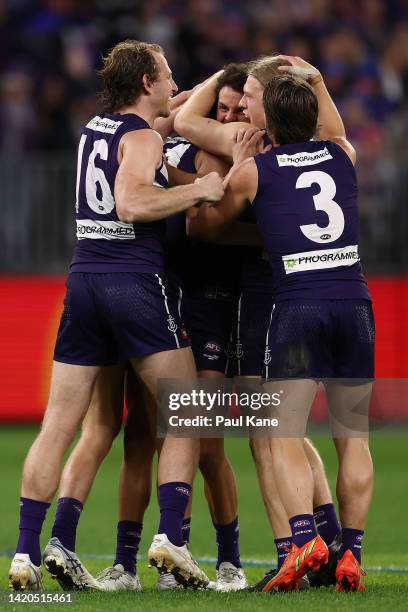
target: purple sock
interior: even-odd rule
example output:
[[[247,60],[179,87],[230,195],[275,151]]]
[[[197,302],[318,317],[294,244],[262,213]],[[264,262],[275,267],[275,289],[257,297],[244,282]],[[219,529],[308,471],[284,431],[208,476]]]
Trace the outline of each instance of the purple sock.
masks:
[[[76,534],[77,527],[80,516],[83,509],[83,505],[79,500],[68,497],[63,497],[58,499],[55,521],[52,530],[52,537],[58,538],[62,545],[72,552],[75,552]]]
[[[277,568],[279,571],[283,564],[286,557],[292,545],[292,540],[291,536],[286,538],[278,538],[274,540],[276,546],[277,552]]]
[[[341,528],[337,516],[335,507],[333,503],[323,505],[319,506],[314,509],[314,517],[316,526],[319,534],[328,546],[333,542],[336,537],[341,533]]]
[[[131,521],[119,521],[117,527],[117,541],[114,565],[121,564],[124,568],[124,570],[134,575],[136,574],[137,555],[139,547],[143,525],[142,523]]]
[[[309,514],[302,514],[300,515],[296,515],[289,519],[289,523],[291,527],[293,544],[300,548],[307,542],[317,536],[317,533],[314,521],[313,515]]]
[[[190,539],[191,518],[192,517],[187,517],[189,518],[184,518],[182,524],[182,530],[183,540],[185,544],[188,544]]]
[[[20,532],[16,553],[24,553],[29,554],[31,562],[40,567],[41,561],[40,535],[43,523],[45,519],[47,511],[50,505],[49,503],[34,500],[22,497],[20,497],[20,522],[19,526]]]
[[[361,545],[364,533],[364,531],[355,529],[347,528],[342,528],[342,544],[341,548],[339,552],[339,557],[340,559],[349,548],[358,562],[361,563]]]
[[[180,482],[170,482],[159,486],[160,520],[158,534],[166,534],[171,543],[177,546],[183,546],[184,542],[183,540],[182,527],[184,515],[188,504],[191,493],[191,487],[188,483]]]
[[[228,562],[232,564],[236,567],[241,567],[239,545],[239,531],[238,516],[230,524],[224,525],[213,524],[216,530],[216,538],[218,549],[218,556],[216,569],[219,569],[220,564],[223,562]]]

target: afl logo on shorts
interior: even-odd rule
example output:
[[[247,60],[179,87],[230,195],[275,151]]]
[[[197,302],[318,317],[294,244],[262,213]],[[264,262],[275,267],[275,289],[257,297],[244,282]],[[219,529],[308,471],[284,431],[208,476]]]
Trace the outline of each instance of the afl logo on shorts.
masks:
[[[168,325],[168,330],[173,333],[174,333],[177,331],[178,327],[176,323],[175,324],[174,316],[173,318],[170,314],[167,319]]]
[[[329,240],[331,238],[331,234],[324,234],[320,236],[321,240]]]
[[[268,348],[265,350],[264,363],[266,365],[268,365],[270,362],[271,361],[270,350]]]
[[[204,350],[209,350],[207,351],[215,353],[219,353],[221,352],[221,348],[220,345],[215,342],[209,341],[205,344]]]

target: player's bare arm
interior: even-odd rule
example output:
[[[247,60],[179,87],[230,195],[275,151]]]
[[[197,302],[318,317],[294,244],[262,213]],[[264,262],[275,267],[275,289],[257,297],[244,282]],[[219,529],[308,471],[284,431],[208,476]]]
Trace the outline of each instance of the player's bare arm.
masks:
[[[195,217],[189,220],[188,229],[188,235],[195,236],[204,239],[214,239],[231,223],[239,216],[250,202],[251,204],[256,195],[258,179],[256,165],[252,157],[242,163],[231,175],[223,198],[217,205],[213,206],[204,205],[200,209]]]
[[[319,140],[330,140],[337,143],[346,153],[354,165],[356,161],[356,153],[351,143],[347,140],[344,125],[336,106],[327,89],[322,75],[319,70],[301,58],[292,56],[280,55],[279,59],[288,60],[288,66],[282,66],[278,68],[279,71],[286,72],[305,79],[311,84],[315,92],[318,102],[319,109],[318,122],[318,130],[317,135]]]
[[[172,214],[182,211],[203,201],[216,202],[222,197],[223,193],[222,181],[216,173],[212,173],[190,185],[185,185],[164,190],[153,185],[155,172],[162,162],[162,141],[160,135],[151,130],[137,130],[126,134],[122,139],[118,156],[120,163],[115,182],[115,197],[117,213],[121,221],[130,223],[137,222],[147,222],[162,219]]]
[[[216,86],[218,78],[222,71],[216,73],[185,102],[177,115],[174,124],[175,130],[181,135],[202,149],[216,155],[232,159],[232,146],[236,132],[241,128],[249,127],[247,123],[242,122],[238,122],[223,124],[213,119],[207,117],[216,99]]]

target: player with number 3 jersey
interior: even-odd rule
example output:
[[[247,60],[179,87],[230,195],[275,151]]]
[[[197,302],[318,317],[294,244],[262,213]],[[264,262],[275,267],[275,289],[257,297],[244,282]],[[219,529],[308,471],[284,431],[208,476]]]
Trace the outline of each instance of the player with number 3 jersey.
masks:
[[[338,492],[342,529],[342,543],[336,568],[337,590],[364,591],[361,563],[361,543],[372,493],[373,473],[368,443],[367,415],[374,369],[374,323],[370,297],[361,267],[358,250],[358,215],[354,149],[344,137],[334,137],[332,141],[311,141],[317,130],[318,102],[312,87],[297,75],[274,77],[265,88],[263,99],[268,133],[274,145],[272,151],[244,160],[232,175],[225,196],[219,205],[202,208],[194,221],[213,231],[237,216],[248,203],[252,203],[273,270],[276,298],[266,339],[265,363],[268,393],[281,392],[282,401],[277,411],[282,437],[270,439],[274,474],[292,531],[292,548],[279,572],[262,586],[262,591],[298,589],[300,578],[309,570],[317,570],[328,561],[328,547],[317,533],[313,517],[313,478],[304,449],[302,438],[319,379],[325,379],[330,411],[336,415],[338,428],[333,434],[339,461]],[[349,425],[354,412],[358,426]]]

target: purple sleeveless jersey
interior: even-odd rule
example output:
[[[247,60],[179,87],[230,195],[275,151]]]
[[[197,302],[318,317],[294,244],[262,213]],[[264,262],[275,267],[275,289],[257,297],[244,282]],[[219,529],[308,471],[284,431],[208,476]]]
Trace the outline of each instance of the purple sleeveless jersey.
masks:
[[[126,223],[119,220],[114,199],[114,184],[119,165],[117,160],[118,148],[121,138],[125,133],[136,130],[151,128],[145,120],[134,114],[104,114],[95,117],[85,126],[80,140],[78,152],[76,218],[78,240],[69,272],[107,273],[112,272],[161,272],[164,268],[164,243],[165,224],[163,220],[147,223]],[[156,172],[154,185],[163,188],[168,186],[167,171],[163,163]],[[143,163],[143,160],[135,160],[135,163]]]
[[[259,227],[263,237],[273,271],[277,301],[294,298],[321,299],[371,299],[362,271],[358,251],[358,218],[356,174],[352,163],[344,151],[337,145],[329,141],[310,141],[304,143],[279,146],[266,154],[256,155],[255,160],[258,171],[258,189],[253,205]]]

